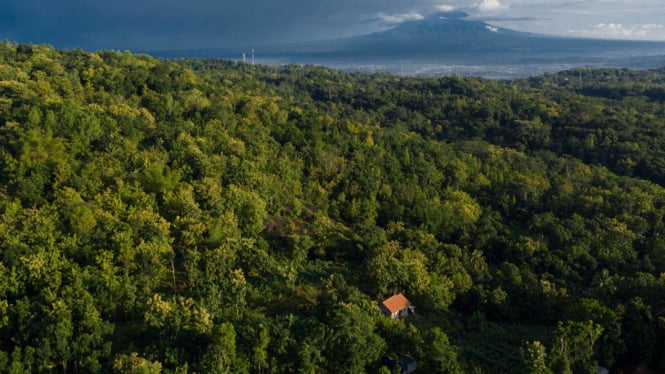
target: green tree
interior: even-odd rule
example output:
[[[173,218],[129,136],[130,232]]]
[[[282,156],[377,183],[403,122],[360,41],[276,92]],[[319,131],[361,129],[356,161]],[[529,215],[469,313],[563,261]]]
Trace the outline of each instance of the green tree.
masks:
[[[268,369],[268,352],[267,350],[270,343],[270,337],[268,329],[264,326],[260,324],[258,335],[254,342],[251,356],[251,360],[252,364],[260,374],[261,370]]]
[[[426,366],[429,371],[434,373],[459,374],[463,373],[458,357],[460,349],[450,343],[447,335],[437,327],[433,327],[427,335],[424,352]]]
[[[158,374],[162,372],[162,364],[156,361],[152,362],[140,356],[135,351],[129,355],[122,354],[117,356],[113,363],[113,372],[120,374]]]
[[[594,345],[600,337],[603,331],[603,327],[591,321],[576,322],[568,321],[558,323],[551,350],[550,356],[553,362],[551,366],[555,372],[564,371],[571,371],[575,373],[595,373],[598,365],[594,358]]]
[[[214,327],[210,335],[210,341],[204,359],[203,357],[205,371],[209,373],[230,373],[232,369],[232,365],[236,360],[236,334],[234,326],[231,323],[225,322]]]
[[[533,341],[531,342],[525,342],[520,351],[525,369],[527,374],[551,374],[552,372],[547,365],[547,355],[545,346],[539,341]]]

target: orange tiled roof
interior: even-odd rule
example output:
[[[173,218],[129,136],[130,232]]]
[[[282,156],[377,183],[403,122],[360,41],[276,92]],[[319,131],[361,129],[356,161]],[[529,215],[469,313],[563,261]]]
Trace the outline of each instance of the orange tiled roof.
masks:
[[[383,301],[382,305],[392,313],[394,313],[407,307],[412,305],[410,302],[403,294],[399,293],[399,294],[393,296]]]

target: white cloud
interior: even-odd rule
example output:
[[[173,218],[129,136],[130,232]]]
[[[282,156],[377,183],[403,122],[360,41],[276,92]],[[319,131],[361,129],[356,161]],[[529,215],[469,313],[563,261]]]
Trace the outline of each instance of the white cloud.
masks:
[[[405,13],[390,15],[381,12],[376,15],[378,19],[385,23],[390,24],[396,24],[404,22],[409,21],[421,20],[425,18],[424,16],[418,13],[413,12],[409,13]]]
[[[475,5],[475,8],[482,12],[492,12],[506,9],[508,6],[503,4],[498,0],[481,0],[480,2]]]
[[[455,8],[454,6],[450,5],[439,5],[435,6],[435,8],[437,11],[444,12],[449,12],[454,10]]]
[[[665,23],[662,18],[665,13],[665,1],[661,0],[498,0],[500,4],[508,6],[511,19],[493,21],[494,25],[507,29],[546,34],[585,37],[622,39],[656,40],[665,41]],[[492,1],[468,0],[467,4],[473,3],[476,13],[484,14],[481,9],[491,8]],[[450,0],[440,0],[456,5],[461,2]],[[495,12],[500,14],[506,10]],[[483,12],[488,15],[492,12]]]
[[[600,23],[593,25],[586,29],[578,30],[569,30],[569,34],[575,34],[585,36],[607,38],[636,39],[649,39],[661,35],[665,32],[665,25],[656,23],[640,24],[631,24],[627,25],[620,23],[608,22],[610,23]]]

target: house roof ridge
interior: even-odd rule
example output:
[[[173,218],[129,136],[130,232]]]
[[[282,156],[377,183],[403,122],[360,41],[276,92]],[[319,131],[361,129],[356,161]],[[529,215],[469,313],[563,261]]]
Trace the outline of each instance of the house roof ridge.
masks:
[[[412,305],[410,301],[401,293],[392,296],[388,298],[381,302],[382,305],[392,313],[398,312],[398,311],[403,309]]]

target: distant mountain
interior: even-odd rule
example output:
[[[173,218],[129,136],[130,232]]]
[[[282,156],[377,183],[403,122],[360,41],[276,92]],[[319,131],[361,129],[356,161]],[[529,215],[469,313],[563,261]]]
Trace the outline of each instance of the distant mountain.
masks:
[[[500,28],[481,21],[470,20],[460,17],[457,12],[453,18],[445,13],[427,19],[402,23],[391,29],[384,31],[348,39],[349,43],[369,43],[375,47],[388,48],[398,45],[407,46],[411,49],[416,49],[424,45],[433,47],[452,46],[458,46],[467,49],[473,49],[493,47],[498,43],[502,43],[508,40],[512,41],[532,38],[538,35]]]
[[[665,65],[665,42],[587,39],[559,37],[516,31],[495,26],[485,22],[468,18],[465,12],[448,12],[435,14],[427,19],[405,22],[387,30],[370,34],[332,40],[261,47],[256,49],[259,62],[314,64],[358,70],[385,70],[394,72],[406,70],[410,74],[444,74],[454,67],[454,73],[493,76],[501,77],[502,73],[492,73],[498,69],[508,76],[520,76],[586,65],[647,68]],[[207,57],[227,57],[238,58],[242,51],[203,50],[199,51],[190,51],[188,56]],[[182,57],[183,51],[174,54]]]
[[[405,22],[385,31],[333,41],[310,44],[313,52],[324,51],[343,54],[347,53],[360,57],[430,58],[464,62],[485,62],[491,58],[495,63],[522,62],[529,60],[537,61],[545,57],[592,59],[612,57],[627,57],[644,54],[651,50],[659,50],[665,54],[665,43],[607,40],[556,37],[516,31],[494,26],[485,22],[466,18],[457,13],[452,16],[448,13],[442,13],[423,20]],[[284,50],[288,54],[288,48]]]

